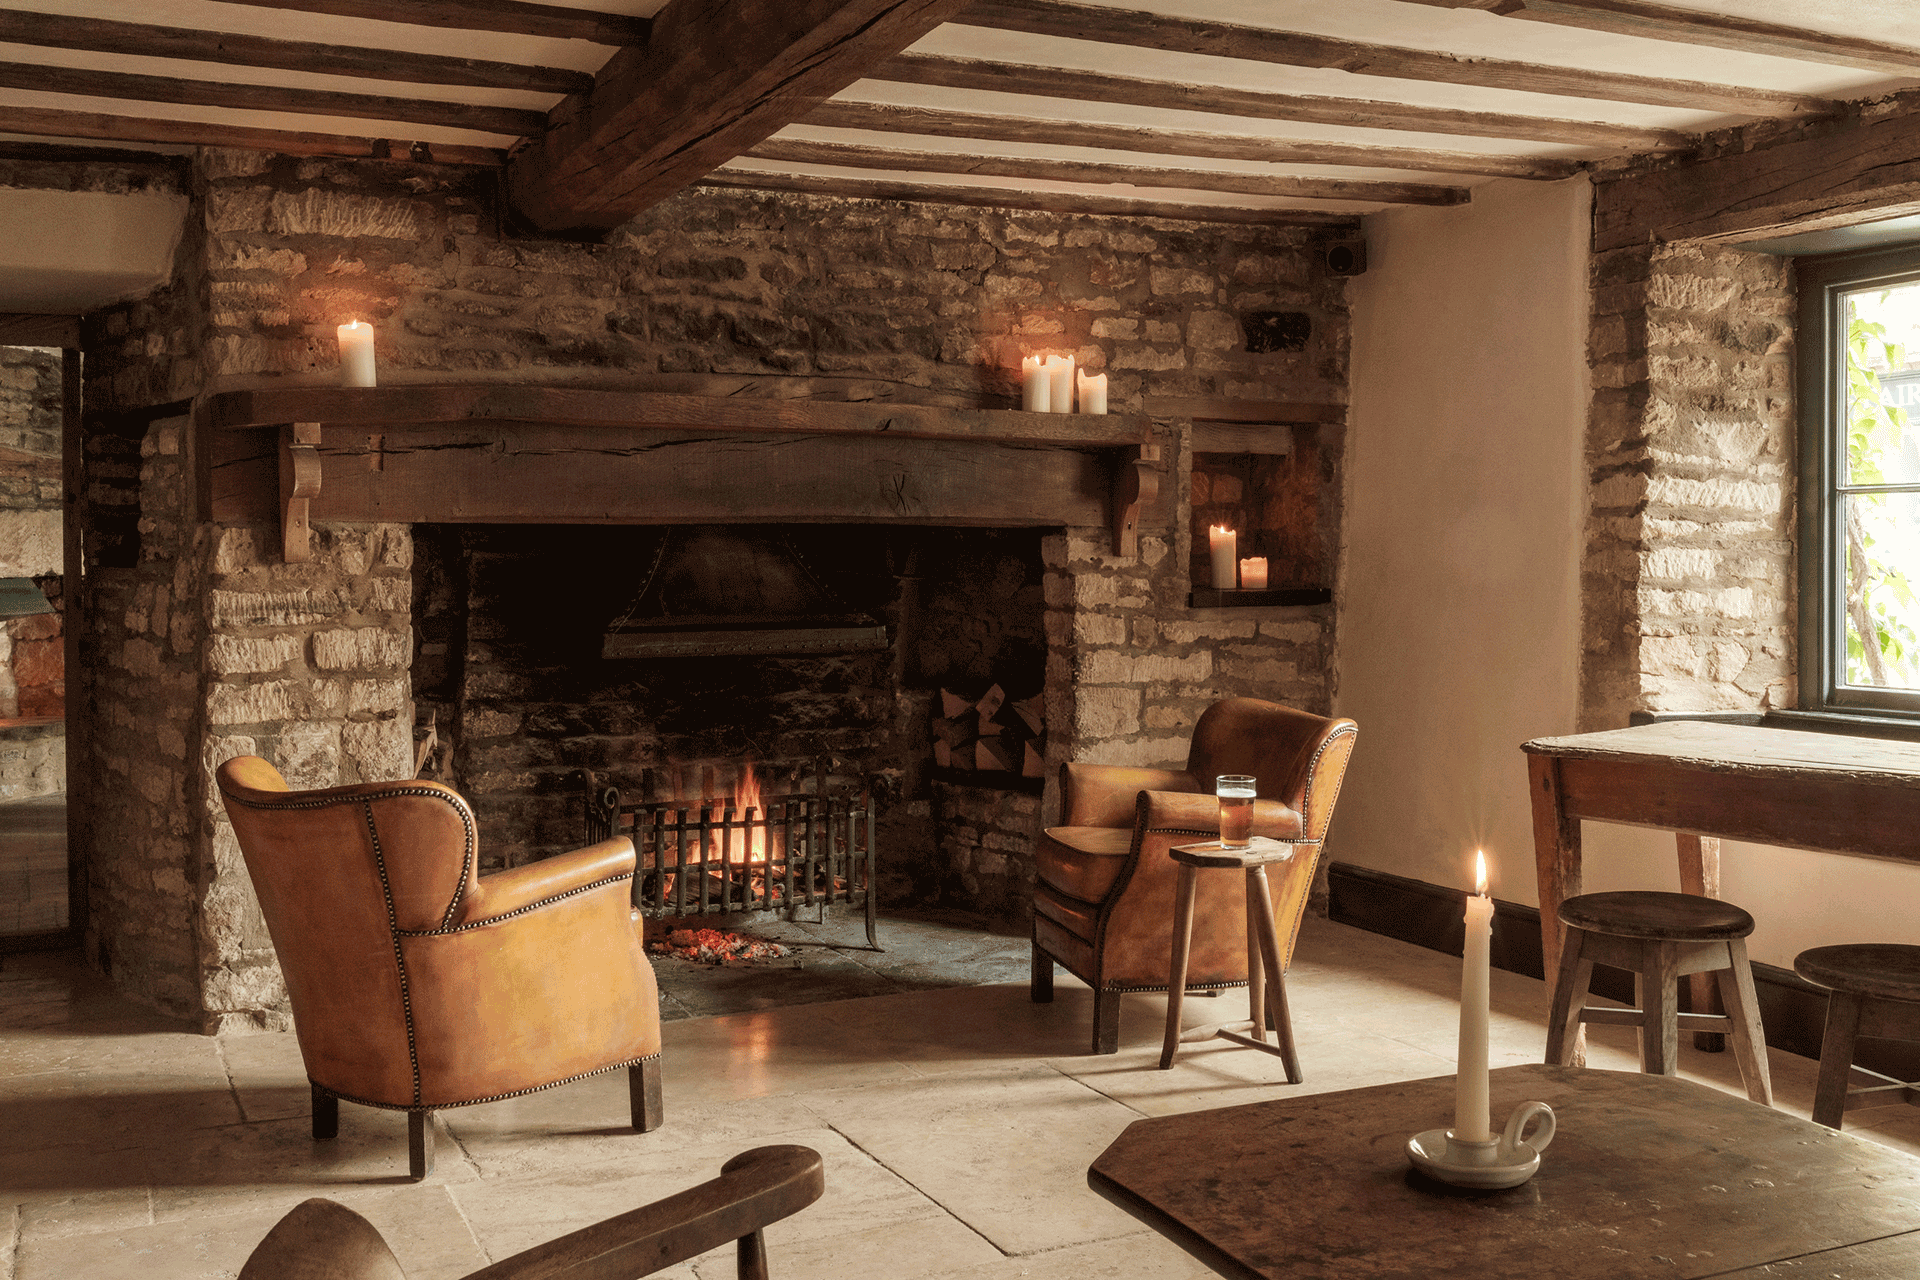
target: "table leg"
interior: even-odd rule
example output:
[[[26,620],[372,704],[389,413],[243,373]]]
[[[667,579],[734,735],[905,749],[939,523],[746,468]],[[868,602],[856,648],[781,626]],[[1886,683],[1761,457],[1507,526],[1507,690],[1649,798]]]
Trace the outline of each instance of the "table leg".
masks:
[[[1677,832],[1676,839],[1681,892],[1718,899],[1721,895],[1720,858],[1720,841],[1716,838]],[[1727,1010],[1720,996],[1719,985],[1712,972],[1689,975],[1692,1011],[1698,1013],[1726,1014]],[[1695,1031],[1694,1044],[1697,1049],[1708,1052],[1722,1052],[1726,1046],[1726,1036],[1717,1032]]]
[[[1174,922],[1172,934],[1165,1034],[1159,1066],[1162,1070],[1171,1068],[1180,1039],[1182,1009],[1189,958],[1197,872],[1193,866],[1182,863],[1179,867],[1176,889]]]
[[[1252,1024],[1251,1036],[1265,1043],[1269,1024],[1265,972],[1260,939],[1260,920],[1256,903],[1257,891],[1253,882],[1257,876],[1264,882],[1264,867],[1249,867],[1245,873],[1246,883],[1244,888],[1246,927],[1246,947],[1249,983],[1249,1018]]]
[[[1561,902],[1582,892],[1580,821],[1567,813],[1559,758],[1540,754],[1527,755],[1542,936],[1544,974],[1558,975],[1565,930],[1557,916]],[[1584,1026],[1575,1026],[1568,1065],[1585,1066]]]

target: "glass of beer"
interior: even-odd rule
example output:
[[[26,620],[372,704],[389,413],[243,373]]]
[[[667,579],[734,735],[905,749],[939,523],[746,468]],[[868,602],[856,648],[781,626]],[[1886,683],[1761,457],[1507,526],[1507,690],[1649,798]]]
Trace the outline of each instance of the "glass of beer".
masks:
[[[1246,775],[1219,775],[1216,780],[1216,793],[1219,803],[1219,842],[1225,848],[1247,848],[1251,842],[1251,826],[1253,802],[1256,796],[1256,778]]]

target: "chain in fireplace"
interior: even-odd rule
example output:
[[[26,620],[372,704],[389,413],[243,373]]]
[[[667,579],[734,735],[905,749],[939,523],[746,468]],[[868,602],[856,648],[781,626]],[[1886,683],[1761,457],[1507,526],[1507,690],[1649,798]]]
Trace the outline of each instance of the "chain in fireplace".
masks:
[[[862,905],[868,946],[880,951],[876,938],[875,809],[871,792],[736,796],[726,800],[625,802],[617,786],[601,785],[591,773],[586,775],[586,832],[589,843],[627,834],[638,852],[632,899],[635,908],[656,919],[765,910],[785,911],[791,917],[803,908],[817,908],[823,921],[829,904]]]

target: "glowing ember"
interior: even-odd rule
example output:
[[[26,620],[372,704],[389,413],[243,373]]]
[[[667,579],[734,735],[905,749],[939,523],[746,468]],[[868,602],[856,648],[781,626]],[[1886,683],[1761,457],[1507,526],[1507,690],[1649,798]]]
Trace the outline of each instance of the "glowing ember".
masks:
[[[647,951],[703,963],[722,965],[736,965],[762,959],[778,958],[789,954],[789,949],[782,945],[735,932],[705,928],[672,930],[664,940],[656,940],[647,944]]]

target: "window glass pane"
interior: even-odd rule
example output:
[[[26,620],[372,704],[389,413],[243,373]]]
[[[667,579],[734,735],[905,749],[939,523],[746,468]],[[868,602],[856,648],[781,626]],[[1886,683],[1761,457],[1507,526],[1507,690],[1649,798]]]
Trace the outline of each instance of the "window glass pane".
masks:
[[[1920,483],[1920,442],[1909,416],[1920,411],[1920,281],[1891,287],[1845,293],[1847,328],[1847,436],[1843,483],[1854,485]]]
[[[1911,690],[1920,689],[1920,580],[1920,494],[1855,494],[1843,498],[1845,543],[1844,610],[1846,649],[1844,684],[1856,686]]]

